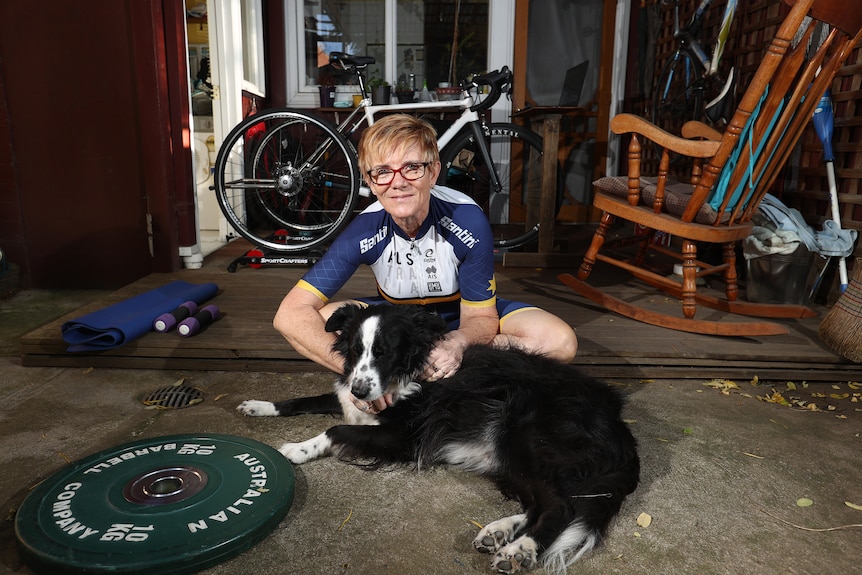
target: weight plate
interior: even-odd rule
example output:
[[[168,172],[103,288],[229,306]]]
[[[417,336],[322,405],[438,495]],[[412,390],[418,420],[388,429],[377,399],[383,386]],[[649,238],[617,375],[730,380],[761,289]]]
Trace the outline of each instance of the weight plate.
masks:
[[[294,497],[295,477],[290,463],[276,449],[249,439],[224,435],[188,435],[160,437],[121,445],[84,458],[64,468],[38,485],[21,504],[15,519],[15,531],[22,553],[35,570],[55,573],[191,573],[229,559],[254,545],[274,529],[287,514]]]

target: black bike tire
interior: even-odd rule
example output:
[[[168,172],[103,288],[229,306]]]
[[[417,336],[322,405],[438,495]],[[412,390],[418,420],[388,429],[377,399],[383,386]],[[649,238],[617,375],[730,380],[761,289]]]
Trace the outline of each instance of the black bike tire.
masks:
[[[220,208],[233,229],[240,235],[268,252],[306,252],[330,241],[348,223],[355,207],[361,181],[354,147],[330,122],[300,111],[287,109],[270,109],[248,117],[232,129],[220,147],[214,168],[214,187]],[[299,172],[299,159],[324,142],[328,143],[328,153],[308,169]],[[278,176],[294,168],[296,177],[289,181],[300,182],[290,195],[278,191]],[[320,218],[315,224],[303,224],[303,218]],[[291,200],[302,195],[303,205],[294,205]],[[273,161],[273,166],[265,165],[264,161]],[[276,159],[266,158],[267,151]],[[309,202],[313,202],[315,209],[309,209]]]
[[[703,115],[703,96],[702,91],[694,87],[700,77],[699,61],[688,51],[683,49],[677,49],[665,63],[653,87],[653,95],[650,107],[650,121],[657,126],[675,135],[680,135],[682,125],[686,122],[692,120],[700,120]],[[690,65],[690,73],[679,82],[679,77],[684,75],[685,61]],[[659,158],[663,148],[657,144],[652,143]],[[668,97],[664,97],[662,93],[670,83]],[[671,161],[679,157],[675,154],[671,154]]]
[[[468,194],[488,212],[484,196],[488,190],[484,188],[479,194],[474,186],[478,182],[489,188],[490,184],[486,176],[481,176],[482,164],[471,169],[472,177],[452,166],[463,149],[470,150],[473,158],[481,162],[481,155],[478,150],[474,150],[474,137],[472,132],[466,130],[461,133],[440,152],[442,168],[437,183],[448,186]],[[540,135],[520,125],[509,123],[492,123],[485,127],[486,136],[500,136],[523,142],[532,149],[532,153],[522,154],[522,157],[532,158],[533,165],[522,169],[522,174],[535,174],[539,186],[541,185],[543,141]],[[539,223],[512,238],[495,238],[494,247],[500,249],[511,249],[526,245],[538,239]],[[563,197],[562,175],[558,165],[557,176],[555,215],[559,212]],[[505,190],[507,190],[506,179],[501,175]],[[456,170],[462,179],[455,174]]]

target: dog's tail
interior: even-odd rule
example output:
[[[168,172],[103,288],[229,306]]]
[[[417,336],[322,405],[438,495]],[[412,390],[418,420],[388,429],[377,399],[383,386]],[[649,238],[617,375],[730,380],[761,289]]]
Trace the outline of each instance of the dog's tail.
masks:
[[[569,566],[575,562],[598,545],[601,540],[601,533],[578,520],[569,525],[545,551],[541,557],[544,569],[548,574],[563,575]]]
[[[574,519],[558,537],[542,554],[541,559],[547,573],[563,575],[567,568],[601,543],[615,515],[619,512],[624,498],[636,488],[639,474],[639,461],[634,457],[623,468],[596,478],[579,482],[576,489],[570,492],[568,503]]]

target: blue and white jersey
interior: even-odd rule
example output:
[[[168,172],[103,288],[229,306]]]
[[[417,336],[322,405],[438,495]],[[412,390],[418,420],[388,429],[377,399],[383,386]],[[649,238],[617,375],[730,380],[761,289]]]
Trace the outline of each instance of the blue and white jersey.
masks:
[[[466,195],[447,187],[435,186],[431,189],[429,214],[414,238],[409,238],[395,223],[379,202],[374,203],[358,215],[338,237],[319,261],[303,276],[298,285],[316,294],[324,301],[328,301],[347,281],[361,264],[370,265],[376,279],[379,295],[393,303],[411,303],[424,305],[457,301],[476,306],[493,306],[496,301],[496,282],[494,273],[493,238],[487,217],[478,205]]]

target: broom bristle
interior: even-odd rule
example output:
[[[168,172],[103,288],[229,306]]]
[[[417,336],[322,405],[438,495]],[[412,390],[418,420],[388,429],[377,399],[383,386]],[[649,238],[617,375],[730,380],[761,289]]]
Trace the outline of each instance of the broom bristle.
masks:
[[[854,267],[853,276],[845,290],[821,322],[818,332],[821,341],[836,353],[854,362],[862,363],[862,258],[857,258]]]

